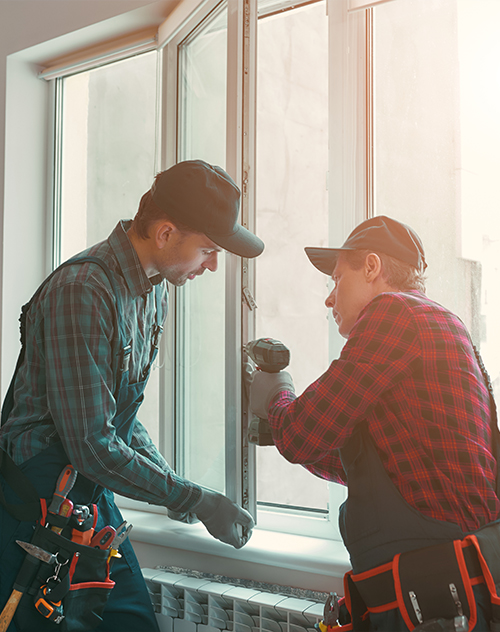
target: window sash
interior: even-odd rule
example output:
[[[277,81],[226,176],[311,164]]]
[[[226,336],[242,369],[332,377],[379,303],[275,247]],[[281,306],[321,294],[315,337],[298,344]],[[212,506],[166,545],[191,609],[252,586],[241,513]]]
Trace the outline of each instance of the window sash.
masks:
[[[242,474],[243,464],[249,462],[237,447],[242,444],[243,436],[240,423],[241,415],[241,347],[242,333],[240,309],[241,301],[242,274],[248,276],[248,265],[238,257],[228,254],[220,264],[225,266],[226,282],[225,345],[226,349],[225,388],[225,457],[226,471],[225,492],[232,499],[248,507],[248,485],[250,478],[248,473]],[[228,0],[228,49],[227,70],[227,90],[226,169],[243,191],[241,221],[250,228],[252,222],[248,208],[248,198],[251,193],[252,183],[247,174],[249,170],[243,163],[244,141],[247,154],[252,155],[251,143],[247,140],[243,141],[243,126],[248,135],[246,139],[253,138],[251,117],[253,113],[249,91],[252,80],[247,77],[245,86],[243,82],[244,37],[243,32],[244,17],[256,11],[256,0]],[[187,11],[173,15],[160,27],[159,44],[163,49],[162,128],[161,169],[166,169],[177,161],[179,153],[178,119],[179,115],[178,91],[179,79],[179,45],[221,4],[220,0],[209,0],[201,3],[187,3],[192,12],[187,16]],[[170,406],[170,426],[165,434],[174,442],[177,434],[175,427],[175,410]],[[167,391],[172,394],[176,392],[175,375],[171,374]],[[165,344],[173,344],[176,333],[172,332],[170,339],[165,340]],[[177,321],[176,332],[180,329]],[[178,302],[178,296],[173,301]]]
[[[328,0],[330,55],[330,134],[331,138],[329,187],[331,194],[330,209],[347,209],[344,214],[332,213],[331,231],[336,235],[349,232],[352,226],[367,215],[367,139],[358,129],[365,129],[368,114],[366,76],[367,42],[370,26],[364,11],[349,15],[347,29],[348,0]],[[226,494],[256,514],[255,446],[248,444],[243,428],[247,426],[248,410],[242,410],[241,376],[242,342],[255,338],[255,325],[250,301],[243,297],[255,295],[254,265],[249,261],[229,254],[226,259],[226,345],[227,351],[226,374]],[[242,190],[241,223],[253,231],[255,223],[255,109],[257,0],[228,0],[227,133],[226,168]],[[161,100],[159,121],[160,149],[159,169],[166,169],[178,160],[178,46],[218,4],[221,0],[185,0],[160,27],[155,45],[160,52],[159,72]],[[174,290],[171,294],[170,316],[167,321],[160,352],[160,363],[164,366],[160,399],[160,448],[170,463],[175,467],[176,430],[175,426],[176,406],[175,369],[169,362],[178,336],[179,326],[172,317],[178,310],[178,299]],[[341,344],[334,342],[331,346],[333,357],[338,354]],[[97,66],[115,59],[103,56],[96,60]],[[330,502],[330,511],[336,514],[337,500]],[[354,45],[357,55],[348,55],[347,48]],[[356,133],[356,143],[350,142]],[[66,64],[65,69],[77,68]],[[281,529],[278,519],[276,529]]]

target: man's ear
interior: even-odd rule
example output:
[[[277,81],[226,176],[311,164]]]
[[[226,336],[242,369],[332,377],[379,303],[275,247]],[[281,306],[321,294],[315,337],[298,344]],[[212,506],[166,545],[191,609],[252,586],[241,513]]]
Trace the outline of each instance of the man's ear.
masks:
[[[169,221],[161,221],[155,226],[154,233],[154,237],[157,248],[161,250],[166,247],[172,236],[177,229],[173,223]]]
[[[364,266],[365,274],[366,281],[370,283],[375,281],[381,277],[382,271],[382,262],[379,256],[375,253],[369,253],[366,257]]]

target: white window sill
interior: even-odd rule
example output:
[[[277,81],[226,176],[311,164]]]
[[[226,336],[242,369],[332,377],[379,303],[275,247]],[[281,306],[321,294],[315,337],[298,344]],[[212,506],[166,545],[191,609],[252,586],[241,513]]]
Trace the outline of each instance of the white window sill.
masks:
[[[276,532],[256,528],[248,544],[239,551],[220,542],[209,535],[202,524],[188,525],[170,520],[164,515],[127,508],[121,508],[123,517],[134,526],[130,536],[142,567],[174,566],[228,577],[241,578],[324,592],[334,591],[342,593],[342,577],[350,568],[348,555],[342,543],[338,541]]]

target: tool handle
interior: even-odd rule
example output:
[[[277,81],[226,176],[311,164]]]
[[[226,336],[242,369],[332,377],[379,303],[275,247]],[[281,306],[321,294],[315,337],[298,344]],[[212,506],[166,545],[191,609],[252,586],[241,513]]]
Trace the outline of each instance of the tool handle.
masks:
[[[108,564],[109,564],[112,558],[115,557],[120,558],[123,556],[117,551],[119,550],[111,548],[107,560]]]
[[[109,548],[113,542],[114,538],[116,534],[116,530],[111,526],[106,526],[94,535],[89,545],[94,548],[105,549]]]
[[[90,546],[90,543],[93,536],[94,531],[93,527],[84,531],[80,531],[77,529],[72,529],[71,539],[73,542],[87,546]]]
[[[76,480],[77,472],[73,466],[69,463],[61,473],[57,481],[55,491],[50,505],[48,511],[51,513],[58,514],[62,503],[73,486]]]
[[[13,617],[23,593],[15,589],[14,589],[11,594],[0,616],[0,632],[6,632]]]
[[[69,520],[68,516],[70,516],[73,510],[73,502],[65,497],[61,504],[59,511],[59,516],[65,517]],[[51,526],[51,530],[59,534],[63,531],[63,527]]]

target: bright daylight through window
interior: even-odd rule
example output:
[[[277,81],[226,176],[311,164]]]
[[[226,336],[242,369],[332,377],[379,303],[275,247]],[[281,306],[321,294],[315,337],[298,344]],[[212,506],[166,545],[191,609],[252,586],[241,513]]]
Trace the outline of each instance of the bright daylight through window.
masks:
[[[225,372],[226,368],[225,345],[225,267],[223,253],[219,258],[219,267],[217,273],[207,273],[195,283],[188,284],[176,293],[178,305],[175,323],[182,329],[177,332],[178,349],[176,369],[178,407],[176,413],[176,469],[182,475],[221,492],[225,492]],[[223,2],[221,9],[214,12],[179,45],[179,118],[178,122],[179,160],[200,159],[225,167],[226,133],[226,70],[227,48],[227,8]]]
[[[256,336],[280,339],[291,351],[290,370],[299,393],[328,367],[328,325],[322,305],[327,292],[326,278],[319,275],[309,263],[304,252],[304,245],[328,245],[328,20],[325,0],[304,7],[262,17],[258,19],[257,100],[257,231],[266,244],[266,249],[256,262]],[[328,495],[327,483],[315,477],[304,469],[290,464],[272,447],[259,447],[257,451],[257,501],[276,506],[289,506],[327,511]]]
[[[395,0],[377,5],[366,13],[370,43],[369,98],[356,104],[360,110],[353,136],[363,137],[364,112],[373,140],[371,161],[353,154],[353,163],[373,165],[371,199],[354,200],[357,208],[339,208],[332,190],[332,156],[338,149],[328,136],[351,105],[351,92],[365,82],[351,75],[344,85],[329,87],[333,22],[327,14],[327,0],[272,12],[270,0],[261,0],[257,26],[255,210],[256,233],[267,243],[263,255],[255,260],[255,336],[277,338],[291,349],[291,371],[298,394],[327,369],[338,332],[324,305],[329,281],[309,264],[303,247],[338,245],[347,235],[331,233],[340,215],[354,226],[359,210],[389,215],[412,225],[423,239],[428,258],[428,295],[460,315],[472,333],[500,397],[500,319],[498,247],[500,224],[495,186],[499,169],[497,109],[500,81],[497,65],[500,45],[495,29],[500,19],[500,3],[495,0]],[[56,206],[60,211],[60,231],[54,247],[62,260],[107,236],[120,218],[132,218],[158,167],[159,122],[164,116],[157,64],[162,52],[153,51],[58,80],[62,107],[60,126],[61,184]],[[180,474],[219,491],[226,491],[229,477],[241,475],[228,466],[228,455],[242,449],[228,438],[228,425],[238,426],[240,419],[227,419],[227,372],[235,372],[238,354],[227,345],[228,313],[241,321],[241,297],[233,290],[223,254],[217,270],[172,293],[173,336],[164,342],[162,370],[154,370],[140,417],[161,449],[175,450],[174,464]],[[174,144],[176,160],[200,158],[225,167],[228,141],[238,130],[228,129],[230,90],[228,63],[234,55],[227,4],[212,2],[211,8],[175,47],[176,86],[175,133],[164,142]],[[338,488],[285,461],[273,447],[256,448],[257,498],[260,506],[289,513],[297,510],[336,521],[337,507],[331,506]],[[166,383],[175,376],[175,432],[164,431],[166,420],[161,403]],[[358,190],[350,175],[342,185],[350,192]],[[346,18],[349,24],[362,14],[353,11]]]
[[[466,0],[425,3],[412,0],[405,2],[391,2],[376,9],[374,22],[375,130],[375,213],[390,215],[413,226],[422,237],[428,255],[427,294],[460,315],[467,326],[490,374],[497,397],[500,397],[500,331],[498,325],[500,318],[500,269],[498,258],[500,227],[496,187],[500,165],[499,156],[498,99],[500,92],[500,76],[496,60],[500,54],[497,26],[500,18],[500,4],[494,0]]]
[[[156,132],[157,52],[153,51],[58,80],[62,104],[62,114],[60,124],[61,150],[60,198],[55,207],[61,215],[55,218],[54,226],[60,226],[60,233],[55,235],[54,246],[61,262],[102,239],[106,239],[120,219],[131,219],[135,215],[141,195],[150,188],[155,171]],[[141,410],[141,419],[145,421],[153,441],[158,442],[159,436],[158,416],[159,372],[153,369],[147,388],[147,395]]]

